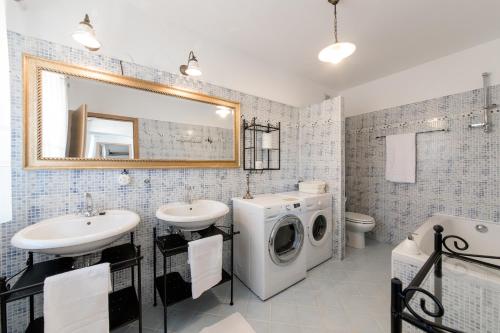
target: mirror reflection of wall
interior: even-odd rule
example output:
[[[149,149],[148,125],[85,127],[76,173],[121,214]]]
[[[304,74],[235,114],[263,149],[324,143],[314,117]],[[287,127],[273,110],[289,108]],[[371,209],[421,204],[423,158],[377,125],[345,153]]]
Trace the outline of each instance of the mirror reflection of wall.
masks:
[[[234,110],[230,108],[134,88],[73,76],[51,72],[44,70],[42,74],[42,156],[58,158],[71,157],[76,158],[174,160],[234,160]]]

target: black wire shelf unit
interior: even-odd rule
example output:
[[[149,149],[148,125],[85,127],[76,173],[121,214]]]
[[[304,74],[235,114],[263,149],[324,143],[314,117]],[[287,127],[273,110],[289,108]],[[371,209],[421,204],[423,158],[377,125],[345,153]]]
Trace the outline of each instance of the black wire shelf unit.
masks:
[[[500,264],[500,257],[496,256],[476,254],[472,254],[464,251],[469,250],[469,244],[464,238],[454,235],[449,235],[443,236],[444,228],[440,225],[434,225],[434,250],[406,288],[403,288],[401,280],[397,278],[391,278],[391,333],[402,333],[403,325],[403,321],[408,323],[428,333],[467,333],[465,332],[442,324],[446,312],[442,302],[443,300],[443,258],[447,257],[496,270],[500,270],[500,265],[491,263],[496,261]],[[434,293],[421,287],[427,277],[433,275],[432,281]],[[418,293],[422,296],[418,301],[420,309],[413,308],[411,302],[417,300]],[[426,299],[433,303],[430,307],[426,303]],[[485,259],[489,260],[490,262],[483,261]]]
[[[156,226],[153,230],[153,288],[154,300],[153,305],[157,307],[157,296],[159,296],[163,306],[164,332],[167,332],[168,323],[167,319],[167,307],[192,297],[191,288],[191,283],[185,281],[182,277],[179,272],[168,272],[166,267],[171,267],[171,257],[188,251],[188,242],[180,234],[171,234],[162,236],[158,236]],[[222,274],[222,279],[217,286],[230,281],[230,306],[234,305],[233,298],[234,275],[233,273],[234,251],[234,236],[240,232],[234,232],[233,225],[229,226],[217,226],[213,225],[208,228],[203,230],[197,231],[202,238],[218,235],[222,235],[224,241],[231,241],[231,254],[230,273],[223,269]],[[157,260],[156,247],[162,255],[163,269],[163,274],[157,276]]]
[[[279,121],[275,126],[269,123],[265,124],[258,124],[255,116],[250,122],[244,119],[243,120],[243,169],[252,172],[260,172],[272,170],[280,170],[281,164],[281,124]],[[276,133],[278,147],[263,150],[261,141],[262,137],[262,133]],[[263,163],[262,168],[256,168],[256,162],[260,157]]]
[[[112,291],[109,295],[109,310],[110,330],[116,329],[138,320],[138,332],[142,333],[142,323],[141,262],[143,258],[141,254],[141,247],[134,244],[134,233],[130,233],[130,243],[115,246],[102,250],[100,261],[94,264],[109,263],[112,276]],[[35,307],[34,296],[43,293],[45,278],[77,269],[74,258],[64,257],[38,263],[34,263],[33,253],[29,251],[26,267],[18,273],[8,279],[3,276],[0,280],[1,333],[8,333],[7,305],[12,302],[29,297],[29,323],[25,333],[44,333],[43,317],[35,318]],[[130,268],[130,286],[115,290],[115,281],[114,276],[116,272]],[[10,279],[20,275],[12,286],[8,283]],[[137,280],[135,276],[135,269],[137,269]]]

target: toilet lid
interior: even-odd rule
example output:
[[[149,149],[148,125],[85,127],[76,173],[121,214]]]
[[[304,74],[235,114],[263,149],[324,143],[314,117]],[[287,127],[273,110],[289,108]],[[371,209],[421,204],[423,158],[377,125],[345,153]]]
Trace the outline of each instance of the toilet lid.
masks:
[[[346,212],[346,220],[357,223],[374,223],[374,218],[370,216],[358,213],[352,212]]]

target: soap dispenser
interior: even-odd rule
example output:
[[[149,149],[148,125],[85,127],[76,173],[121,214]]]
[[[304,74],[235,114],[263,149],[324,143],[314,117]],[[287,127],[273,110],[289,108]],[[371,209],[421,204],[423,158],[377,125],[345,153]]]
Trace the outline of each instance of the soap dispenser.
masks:
[[[406,250],[409,254],[416,255],[420,255],[421,253],[419,249],[418,245],[414,239],[414,233],[409,233],[407,237],[403,243],[403,245]]]

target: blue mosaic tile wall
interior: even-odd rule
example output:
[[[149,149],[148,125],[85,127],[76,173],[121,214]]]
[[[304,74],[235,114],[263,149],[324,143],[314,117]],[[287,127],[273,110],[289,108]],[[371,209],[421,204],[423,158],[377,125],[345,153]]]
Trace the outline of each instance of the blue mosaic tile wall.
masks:
[[[491,130],[488,134],[479,129],[470,129],[467,125],[481,121],[483,89],[471,91],[351,117],[346,119],[346,168],[347,210],[367,214],[375,217],[376,227],[370,235],[378,240],[395,244],[404,239],[408,232],[416,230],[427,218],[436,213],[500,222],[500,131],[499,126],[500,114],[497,109],[490,112]],[[450,132],[438,132],[417,134],[417,178],[415,184],[401,184],[385,181],[385,139],[376,139],[378,135],[394,134],[423,131],[437,128],[448,128]],[[500,86],[490,87],[492,103],[500,103]]]
[[[319,179],[327,182],[328,191],[333,194],[334,244],[333,243],[334,257],[343,259],[345,242],[344,228],[345,224],[344,215],[345,209],[344,190],[344,130],[345,122],[342,110],[342,97],[337,97],[305,108],[300,111],[300,168],[300,174],[303,180]]]
[[[185,200],[186,186],[194,186],[193,197],[219,200],[231,206],[231,198],[243,195],[245,186],[245,172],[241,169],[179,169],[159,170],[155,169],[131,170],[132,183],[128,186],[121,186],[116,182],[121,170],[51,170],[25,171],[22,167],[22,54],[27,53],[37,56],[85,66],[92,66],[117,73],[121,73],[119,60],[58,44],[9,32],[9,52],[11,71],[12,103],[12,173],[13,221],[0,225],[1,247],[0,267],[2,275],[10,276],[25,266],[27,252],[10,247],[10,239],[15,232],[42,219],[76,212],[83,206],[83,193],[90,192],[99,208],[133,210],[141,216],[141,222],[136,231],[136,243],[142,245],[144,257],[143,266],[143,288],[144,302],[152,303],[152,228],[159,227],[159,233],[166,233],[165,226],[154,217],[155,210],[163,203]],[[182,87],[227,99],[240,102],[242,115],[246,120],[256,116],[259,122],[281,122],[282,132],[281,170],[251,176],[251,189],[254,194],[293,191],[300,176],[299,164],[300,130],[299,109],[290,106],[155,69],[124,61],[124,75],[160,83]],[[20,301],[9,307],[9,332],[23,332],[27,324],[27,302]],[[174,257],[168,269],[179,271],[188,277],[185,254]],[[335,259],[343,257],[343,244],[341,238],[333,240],[336,244]],[[341,136],[343,122],[336,120],[331,132]],[[331,185],[341,173],[335,165],[328,181]],[[224,266],[228,266],[228,248],[226,244]],[[231,224],[231,213],[222,222],[227,225]],[[335,140],[336,147],[335,154],[343,149],[337,145],[342,141]],[[340,205],[336,205],[336,215],[341,219]],[[35,261],[45,260],[46,256],[36,255]],[[40,299],[37,299],[37,313],[41,312]],[[317,144],[329,144],[324,138]],[[338,230],[335,235],[343,235],[343,230]],[[340,114],[340,107],[331,109]],[[123,283],[119,277],[118,283]],[[315,162],[310,159],[307,163]],[[342,222],[338,227],[343,228]]]

